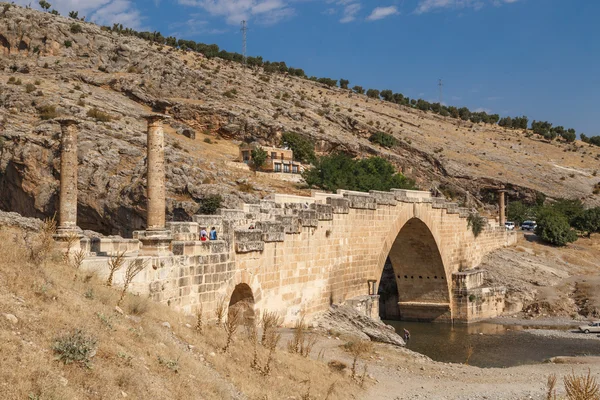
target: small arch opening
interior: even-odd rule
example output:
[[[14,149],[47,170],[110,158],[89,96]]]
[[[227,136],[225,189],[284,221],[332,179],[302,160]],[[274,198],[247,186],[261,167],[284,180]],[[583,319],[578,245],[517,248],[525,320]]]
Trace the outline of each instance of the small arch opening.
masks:
[[[25,41],[21,40],[18,45],[18,50],[21,51],[26,51],[30,48],[29,47]]]
[[[236,286],[231,296],[228,309],[228,318],[231,317],[234,312],[238,312],[239,323],[244,324],[248,321],[255,319],[254,302],[254,297],[251,288],[246,283],[241,283]]]

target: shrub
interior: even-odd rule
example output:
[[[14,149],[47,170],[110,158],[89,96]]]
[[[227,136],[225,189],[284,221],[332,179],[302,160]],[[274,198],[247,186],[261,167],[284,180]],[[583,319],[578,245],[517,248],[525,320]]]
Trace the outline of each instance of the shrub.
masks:
[[[382,146],[383,147],[390,148],[395,146],[398,144],[398,140],[396,138],[389,134],[382,132],[377,132],[373,134],[372,134],[369,139],[371,142],[376,143]]]
[[[477,213],[470,213],[467,219],[468,224],[468,228],[471,228],[472,231],[474,236],[477,237],[479,236],[485,226],[486,222],[485,218],[481,216]]]
[[[37,109],[40,113],[40,118],[43,120],[49,120],[57,117],[58,116],[58,112],[56,110],[56,106],[52,105],[45,105],[47,106],[42,106]]]
[[[97,121],[104,122],[109,122],[113,119],[112,118],[109,114],[105,113],[98,109],[98,108],[94,107],[88,111],[86,115],[89,117],[93,118]]]
[[[221,204],[223,200],[220,195],[210,195],[205,197],[202,201],[199,211],[200,214],[204,215],[208,215],[215,214],[218,209],[221,208]]]
[[[92,337],[87,335],[81,330],[78,329],[69,334],[56,338],[52,347],[53,351],[57,354],[56,359],[63,362],[65,364],[78,363],[90,369],[91,358],[95,356],[97,341]]]
[[[212,144],[213,143],[211,139],[212,138],[207,138],[209,137],[205,138],[204,139],[203,141],[208,144]]]
[[[402,189],[416,189],[415,182],[399,173],[390,162],[380,157],[374,157],[357,160],[343,153],[337,153],[320,157],[314,162],[314,167],[304,171],[302,175],[309,187],[317,187],[334,192],[338,189],[365,191],[373,190],[388,191],[393,188]]]
[[[70,26],[70,31],[75,34],[80,33],[82,32],[82,28],[80,24],[76,23],[72,23]]]
[[[72,42],[67,40],[65,42],[64,40],[64,45],[67,49],[68,48],[72,47]]]
[[[287,147],[293,151],[295,161],[296,160],[305,163],[310,163],[314,162],[316,158],[314,150],[314,144],[311,140],[306,138],[299,134],[294,132],[285,132],[282,134],[281,145]]]
[[[30,93],[36,90],[36,86],[34,84],[28,83],[25,87],[26,93]]]
[[[232,89],[223,93],[223,97],[224,96],[228,98],[235,98],[237,94],[237,90],[236,89]]]
[[[563,246],[570,242],[574,242],[577,238],[575,232],[571,230],[568,218],[552,207],[544,207],[538,212],[537,219],[537,226],[535,232],[543,241],[558,246]]]

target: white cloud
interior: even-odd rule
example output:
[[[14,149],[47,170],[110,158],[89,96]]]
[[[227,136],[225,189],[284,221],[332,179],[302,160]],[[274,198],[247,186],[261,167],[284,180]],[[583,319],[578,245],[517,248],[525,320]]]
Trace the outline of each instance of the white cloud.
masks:
[[[66,16],[71,11],[77,11],[80,18],[85,16],[86,20],[105,25],[111,25],[114,23],[120,23],[127,27],[139,29],[143,18],[140,12],[130,0],[51,0],[52,7],[51,8]],[[24,6],[32,5],[32,7],[39,9],[38,1],[32,0],[16,0],[15,3]]]
[[[271,25],[295,15],[295,9],[289,6],[289,1],[279,0],[178,0],[179,4],[199,7],[205,10],[211,15],[225,18],[228,24],[237,25],[243,20],[248,20],[255,18],[258,23],[267,24]]]
[[[443,9],[455,9],[472,8],[476,10],[480,9],[487,4],[490,4],[496,6],[500,6],[504,4],[508,4],[515,3],[520,0],[420,0],[415,11],[416,14],[420,14]]]
[[[375,8],[372,12],[367,18],[367,20],[372,21],[379,20],[387,17],[390,16],[400,14],[395,6],[390,6],[388,7],[379,7]]]
[[[343,12],[342,18],[340,20],[341,23],[346,23],[354,21],[356,18],[356,14],[360,11],[361,7],[362,6],[358,3],[352,3],[345,6]]]

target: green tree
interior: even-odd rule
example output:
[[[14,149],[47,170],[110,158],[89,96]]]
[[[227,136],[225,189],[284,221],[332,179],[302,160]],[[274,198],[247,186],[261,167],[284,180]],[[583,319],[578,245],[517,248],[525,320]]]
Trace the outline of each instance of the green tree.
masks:
[[[78,19],[78,12],[76,11],[70,11],[68,15],[70,19],[71,18],[74,19]]]
[[[517,224],[521,225],[523,221],[535,218],[535,209],[532,207],[520,201],[513,201],[508,203],[507,210],[507,214],[508,220],[513,221]]]
[[[580,217],[584,212],[584,207],[582,202],[578,199],[574,200],[566,199],[559,199],[552,204],[550,207],[558,213],[566,217],[570,225],[573,226],[576,219]]]
[[[319,157],[312,168],[304,171],[302,175],[309,187],[319,187],[326,190],[333,191],[341,189],[364,191],[375,190],[387,191],[393,188],[408,189],[416,189],[414,181],[397,172],[394,166],[388,161],[379,157],[374,157],[358,160],[354,159],[344,153],[337,153]]]
[[[53,9],[50,13],[53,15],[59,16],[60,14],[57,10]]]
[[[261,147],[257,147],[252,150],[251,155],[252,159],[252,163],[255,169],[256,170],[260,170],[266,161],[266,160],[268,156],[267,152]]]
[[[380,94],[381,98],[385,101],[392,102],[393,100],[393,92],[390,90],[382,90]]]
[[[355,93],[360,94],[364,94],[365,92],[364,88],[361,86],[355,85],[352,89]]]
[[[577,234],[572,230],[567,218],[552,207],[544,207],[538,212],[537,219],[537,226],[535,232],[543,241],[558,246],[563,246],[569,243],[577,240]]]
[[[51,6],[51,4],[44,0],[40,0],[39,3],[40,7],[44,10],[47,11]]]
[[[366,93],[368,97],[378,99],[380,95],[380,94],[379,90],[375,89],[368,89]]]
[[[594,207],[586,210],[579,216],[575,219],[574,223],[574,227],[579,230],[583,232],[588,238],[594,233],[600,233],[600,207]]]
[[[281,145],[285,146],[292,150],[294,155],[294,159],[303,163],[312,163],[316,158],[314,150],[314,143],[310,140],[299,134],[294,132],[283,132],[281,140]]]
[[[343,89],[348,89],[348,86],[350,82],[347,80],[342,78],[342,79],[339,80],[340,84],[340,87]]]
[[[461,107],[458,111],[460,119],[467,121],[470,119],[471,115],[471,114],[470,110],[466,107]]]
[[[211,215],[216,213],[220,207],[221,209],[222,199],[221,195],[209,195],[202,199],[200,208],[198,212],[203,215]]]

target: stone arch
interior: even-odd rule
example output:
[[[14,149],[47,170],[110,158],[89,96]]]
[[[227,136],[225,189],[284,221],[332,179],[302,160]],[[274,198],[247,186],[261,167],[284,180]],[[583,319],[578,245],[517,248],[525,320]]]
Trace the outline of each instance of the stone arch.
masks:
[[[384,245],[383,261],[379,267],[378,282],[378,288],[397,287],[398,318],[402,319],[415,320],[451,319],[451,301],[450,280],[435,230],[430,227],[434,224],[429,220],[429,225],[424,221],[414,216],[407,219],[393,238]],[[395,285],[391,282],[382,282],[382,278],[387,279],[395,279]],[[390,313],[390,304],[384,304],[385,309]]]
[[[6,38],[6,37],[1,34],[0,35],[0,45],[2,48],[3,54],[5,55],[9,55],[11,47],[10,44]]]
[[[236,285],[230,297],[230,300],[228,306],[228,316],[231,316],[233,312],[237,311],[239,313],[240,323],[242,323],[248,320],[254,320],[255,314],[254,306],[255,302],[254,295],[249,285],[245,283],[241,283]]]

